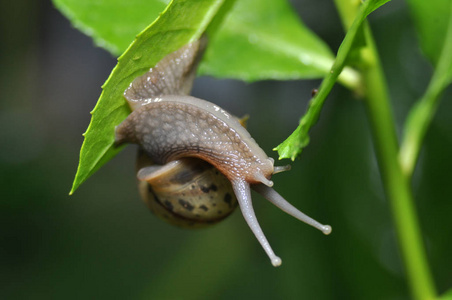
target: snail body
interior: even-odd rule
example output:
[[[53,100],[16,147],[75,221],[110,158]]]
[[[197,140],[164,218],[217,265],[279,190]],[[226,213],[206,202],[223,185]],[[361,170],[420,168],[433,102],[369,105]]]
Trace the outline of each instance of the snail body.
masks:
[[[319,229],[327,235],[332,231],[330,226],[321,224],[302,213],[271,188],[273,184],[270,177],[276,173],[290,169],[287,167],[274,167],[274,160],[268,157],[238,120],[227,112],[213,103],[187,95],[192,85],[197,65],[204,49],[205,40],[201,39],[185,46],[164,58],[150,71],[134,80],[124,94],[133,112],[116,129],[116,144],[131,143],[139,144],[143,154],[156,165],[146,164],[139,166],[138,176],[142,196],[151,208],[150,202],[160,203],[159,208],[174,216],[174,202],[165,206],[162,194],[156,195],[163,180],[155,182],[159,174],[176,166],[180,167],[176,173],[181,172],[190,165],[190,160],[201,160],[213,168],[209,172],[219,172],[222,176],[207,176],[210,182],[202,185],[219,187],[216,183],[225,178],[230,184],[221,184],[222,194],[213,200],[209,209],[225,199],[225,195],[230,194],[233,202],[236,198],[245,220],[275,266],[281,265],[281,259],[275,255],[258,222],[252,205],[250,188],[254,189],[275,205],[294,217]],[[205,210],[206,201],[198,203],[192,201],[188,207],[193,211]],[[219,219],[210,219],[195,214],[193,219],[189,213],[190,221],[215,222]],[[187,208],[186,200],[176,197],[182,212]],[[177,213],[178,221],[187,219],[187,214]],[[233,204],[230,210],[219,218],[225,218],[233,209]]]
[[[139,144],[155,163],[162,165],[174,160],[184,157],[198,157],[213,165],[231,181],[238,181],[243,180],[251,184],[263,183],[269,186],[273,184],[269,179],[273,173],[273,160],[267,156],[237,119],[210,102],[190,96],[170,95],[162,95],[148,101],[146,105],[140,107],[131,113],[127,119],[116,129],[116,141],[120,144],[126,142]]]

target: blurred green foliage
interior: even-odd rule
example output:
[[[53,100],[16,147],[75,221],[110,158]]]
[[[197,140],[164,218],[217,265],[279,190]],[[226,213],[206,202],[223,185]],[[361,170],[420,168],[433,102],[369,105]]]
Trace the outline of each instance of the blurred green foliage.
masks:
[[[4,143],[0,150],[0,221],[0,299],[76,299],[85,298],[108,299],[257,299],[410,299],[388,205],[384,197],[363,106],[345,89],[337,86],[330,95],[318,124],[313,129],[310,145],[293,165],[292,171],[274,177],[276,189],[296,206],[316,218],[333,226],[333,234],[327,237],[280,212],[257,195],[253,195],[257,215],[274,249],[284,259],[281,268],[273,268],[238,212],[220,224],[205,230],[187,231],[174,228],[151,216],[139,199],[134,180],[134,149],[130,148],[104,167],[72,197],[67,196],[84,130],[89,122],[89,114],[100,93],[100,87],[116,62],[103,51],[92,47],[91,41],[73,29],[50,5],[29,0],[21,2],[4,2],[0,20],[4,44],[0,52],[1,136]],[[452,244],[450,171],[452,163],[451,91],[449,87],[429,130],[413,180],[413,188],[429,257],[439,294],[452,287]],[[310,90],[318,86],[319,81],[297,82],[280,82],[266,81],[247,85],[237,82],[200,78],[194,90],[195,95],[218,103],[238,115],[250,112],[249,130],[267,153],[296,126],[310,96]],[[393,1],[377,11],[370,21],[382,60],[400,130],[410,107],[423,93],[433,71],[422,55],[412,21],[404,2]],[[343,36],[333,4],[315,2],[294,3],[306,24],[336,50]]]
[[[420,0],[408,0],[407,2],[412,13],[414,24],[419,35],[419,39],[420,45],[425,55],[436,65],[442,50],[445,40],[450,17],[450,9],[446,9],[452,4],[452,0],[437,0],[428,2]]]

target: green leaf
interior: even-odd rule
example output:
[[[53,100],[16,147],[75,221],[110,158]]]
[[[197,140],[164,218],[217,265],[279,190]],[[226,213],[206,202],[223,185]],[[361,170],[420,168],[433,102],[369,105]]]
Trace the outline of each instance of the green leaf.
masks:
[[[448,291],[443,294],[439,297],[439,300],[452,300],[452,289]]]
[[[360,28],[368,15],[389,0],[366,0],[361,6],[352,24],[339,48],[336,59],[330,71],[322,82],[317,95],[311,100],[307,111],[301,119],[298,127],[284,142],[277,146],[274,150],[278,151],[279,159],[289,158],[293,160],[302,152],[303,148],[307,146],[309,142],[309,131],[318,119],[325,100],[343,69],[351,51],[355,45],[355,40],[360,32]]]
[[[403,140],[400,149],[399,158],[404,174],[410,177],[414,170],[425,135],[436,112],[442,94],[445,89],[452,81],[452,0],[449,7],[444,8],[449,10],[449,19],[444,28],[445,39],[443,40],[442,49],[438,49],[439,55],[437,59],[437,64],[433,75],[425,93],[422,97],[411,110],[406,120]]]
[[[126,50],[135,36],[155,20],[168,4],[170,0],[98,0],[94,1],[90,0],[53,0],[54,5],[69,19],[76,28],[93,38],[97,45],[104,48],[112,53],[116,57]]]
[[[420,40],[421,47],[424,53],[431,61],[436,66],[446,37],[447,26],[450,18],[450,7],[452,3],[452,0],[431,0],[427,1],[423,0],[408,0],[407,2],[410,8]]]
[[[126,118],[130,111],[123,97],[123,93],[130,83],[138,76],[142,75],[165,56],[186,44],[199,38],[223,2],[222,0],[173,0],[158,19],[141,33],[122,56],[118,59],[118,63],[103,86],[103,91],[93,112],[91,122],[85,135],[85,139],[80,154],[80,161],[71,192],[72,193],[92,174],[120,150],[113,147],[115,127]]]
[[[442,51],[439,58],[439,64],[436,69],[436,72],[440,72],[439,76],[445,76],[444,83],[444,88],[452,82],[452,3],[451,1],[449,20],[449,22],[443,47]]]
[[[229,6],[233,6],[232,13],[228,14],[215,33],[209,31],[211,39],[208,49],[200,68],[200,74],[239,79],[250,81],[266,79],[277,79],[281,80],[319,78],[326,76],[335,58],[324,42],[308,29],[300,20],[286,0],[263,0],[259,1],[249,0],[225,0]],[[135,0],[131,1],[115,0],[53,0],[55,4],[72,22],[74,26],[93,38],[96,44],[106,49],[116,56],[122,53],[133,39],[137,33],[154,20],[163,9],[168,0]],[[340,77],[340,82],[352,89],[356,88],[360,77],[352,69],[346,69]]]
[[[241,0],[236,1],[231,11],[226,17],[221,27],[212,35],[200,69],[200,74],[240,79],[247,81],[252,81],[266,79],[285,79],[316,78],[323,77],[329,70],[335,58],[327,45],[308,29],[300,20],[286,0]]]
[[[365,18],[371,13],[386,3],[390,1],[391,0],[366,0],[363,2],[369,2],[369,5],[365,6],[365,10],[362,17]]]

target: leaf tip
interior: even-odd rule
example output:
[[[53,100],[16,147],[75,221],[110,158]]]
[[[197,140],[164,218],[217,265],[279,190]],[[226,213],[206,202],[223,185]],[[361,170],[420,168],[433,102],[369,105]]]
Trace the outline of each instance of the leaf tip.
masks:
[[[282,144],[281,144],[271,150],[279,152],[278,153],[278,160],[281,160],[287,158],[285,154],[283,149],[282,148]]]
[[[77,188],[78,188],[79,185],[74,181],[74,182],[71,189],[68,194],[70,196],[72,196]]]

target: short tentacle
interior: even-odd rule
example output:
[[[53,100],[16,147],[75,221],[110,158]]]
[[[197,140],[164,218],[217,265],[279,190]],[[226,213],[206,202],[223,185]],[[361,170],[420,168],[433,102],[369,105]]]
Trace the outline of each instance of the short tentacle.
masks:
[[[287,165],[283,166],[276,166],[275,165],[274,170],[272,174],[276,174],[282,172],[289,171],[291,169],[291,165]]]
[[[259,172],[260,173],[255,173],[254,176],[257,181],[260,182],[265,185],[269,187],[272,187],[274,182],[266,178],[263,174]]]
[[[245,181],[238,180],[232,182],[233,188],[243,215],[250,228],[269,257],[274,267],[280,266],[282,261],[278,256],[276,256],[264,234],[256,218],[252,204],[251,197],[250,188],[249,184]]]
[[[332,230],[331,225],[324,225],[313,219],[300,211],[291,204],[286,200],[272,188],[269,187],[263,184],[257,184],[251,186],[253,189],[276,206],[290,215],[307,224],[322,231],[326,235],[330,234]]]

